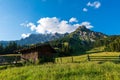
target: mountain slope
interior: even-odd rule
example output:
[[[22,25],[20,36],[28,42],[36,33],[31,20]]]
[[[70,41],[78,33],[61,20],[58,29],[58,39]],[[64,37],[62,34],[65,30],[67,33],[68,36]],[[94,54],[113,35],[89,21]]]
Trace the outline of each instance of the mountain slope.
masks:
[[[66,35],[68,34],[62,34],[56,33],[54,34],[32,34],[28,37],[24,39],[22,39],[18,41],[17,42],[17,43],[22,45],[27,44],[31,44],[42,43],[53,40],[61,38],[65,36]]]
[[[104,34],[99,32],[95,32],[88,29],[84,26],[81,26],[78,28],[73,32],[69,34],[68,33],[64,34],[54,33],[56,34],[32,34],[28,37],[24,39],[14,41],[18,44],[23,45],[30,44],[43,43],[49,41],[56,40],[57,39],[61,39],[59,40],[60,42],[63,41],[68,40],[72,42],[69,42],[74,44],[75,42],[74,42],[76,39],[76,42],[82,41],[81,43],[83,44],[84,43],[85,45],[85,42],[93,42],[98,39],[104,38],[108,37]],[[0,41],[0,43],[4,44],[2,45],[6,45],[11,41]]]
[[[82,53],[87,50],[91,49],[93,46],[93,44],[96,40],[105,38],[108,36],[104,34],[103,33],[91,31],[92,30],[88,29],[84,26],[79,26],[79,28],[78,28],[73,32],[66,36],[60,39],[53,41],[50,42],[52,46],[57,48],[59,52],[60,54],[61,52],[60,56],[73,55],[79,54]]]
[[[42,43],[53,40],[57,39],[62,38],[67,35],[68,35],[68,33],[64,34],[54,33],[56,34],[32,34],[28,37],[24,39],[14,41],[18,44],[21,45],[31,44]],[[6,45],[10,42],[12,41],[0,41],[0,43],[3,43],[1,44]]]
[[[102,33],[93,31],[91,31],[91,30],[86,28],[85,26],[80,26],[80,27],[75,30],[75,31],[70,34],[69,35],[69,36],[74,38],[78,38],[83,41],[91,41],[92,42],[98,39],[105,38],[108,36]]]

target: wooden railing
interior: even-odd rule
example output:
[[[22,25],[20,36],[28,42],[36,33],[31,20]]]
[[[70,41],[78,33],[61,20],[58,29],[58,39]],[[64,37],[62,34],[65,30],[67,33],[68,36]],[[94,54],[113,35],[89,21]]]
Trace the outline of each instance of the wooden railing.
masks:
[[[88,61],[120,61],[120,55],[118,56],[92,56],[88,55],[87,57]]]
[[[16,54],[12,55],[0,55],[0,65],[4,65],[17,63],[17,62],[21,60],[21,56],[19,55],[14,55]]]

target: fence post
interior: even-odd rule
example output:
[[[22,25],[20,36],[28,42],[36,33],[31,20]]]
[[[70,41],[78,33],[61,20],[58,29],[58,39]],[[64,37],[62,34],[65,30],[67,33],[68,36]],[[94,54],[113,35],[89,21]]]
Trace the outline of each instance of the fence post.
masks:
[[[87,58],[88,56],[88,61],[90,61],[90,56],[88,54]]]
[[[59,63],[59,58],[57,58],[57,63]]]
[[[17,63],[17,59],[18,57],[16,55],[15,60],[16,65]]]
[[[62,62],[62,58],[60,58],[61,64]]]
[[[120,54],[119,56],[119,62],[120,60]]]
[[[55,57],[55,63],[59,62],[58,61],[57,57],[56,59]]]
[[[72,63],[73,61],[73,56],[71,57],[72,59]]]

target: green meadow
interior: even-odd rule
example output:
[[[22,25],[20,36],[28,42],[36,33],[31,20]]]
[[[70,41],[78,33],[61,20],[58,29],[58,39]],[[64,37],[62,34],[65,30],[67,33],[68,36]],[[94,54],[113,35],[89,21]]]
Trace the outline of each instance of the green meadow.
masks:
[[[108,61],[101,62],[99,61],[87,61],[87,55],[83,55],[79,56],[73,56],[73,62],[71,61],[72,59],[72,57],[68,57],[56,58],[56,63],[49,63],[37,65],[27,65],[19,67],[14,67],[16,66],[11,67],[10,65],[6,66],[0,66],[0,80],[119,80],[120,78],[120,64],[118,61],[117,63]],[[118,56],[120,55],[120,53],[116,52],[100,52],[102,53],[90,54],[91,55],[99,56],[103,55],[105,56],[109,55]],[[62,62],[60,61],[62,58]]]

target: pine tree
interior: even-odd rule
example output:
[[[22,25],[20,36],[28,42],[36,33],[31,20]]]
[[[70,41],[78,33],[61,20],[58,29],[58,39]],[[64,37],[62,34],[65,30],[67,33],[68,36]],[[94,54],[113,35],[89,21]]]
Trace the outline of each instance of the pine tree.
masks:
[[[3,53],[4,49],[3,45],[1,43],[0,45],[0,53]]]

